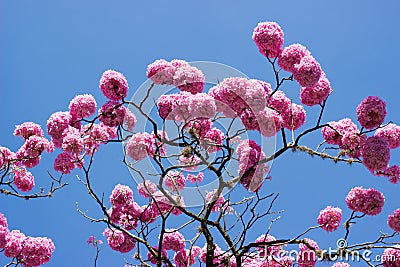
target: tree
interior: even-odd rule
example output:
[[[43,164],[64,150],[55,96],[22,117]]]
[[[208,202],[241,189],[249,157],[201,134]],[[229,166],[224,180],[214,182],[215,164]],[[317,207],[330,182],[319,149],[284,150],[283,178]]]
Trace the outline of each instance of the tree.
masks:
[[[276,22],[262,22],[253,30],[253,39],[260,52],[271,66],[275,77],[273,84],[245,77],[217,77],[217,82],[203,94],[210,80],[203,72],[212,70],[216,74],[216,64],[189,63],[183,60],[157,60],[148,66],[147,75],[150,80],[144,94],[127,101],[128,83],[123,74],[113,70],[104,71],[98,86],[109,101],[103,104],[96,114],[97,104],[92,95],[78,95],[70,102],[69,111],[53,113],[47,122],[47,134],[51,137],[51,141],[44,137],[44,132],[38,124],[27,122],[17,126],[13,134],[24,138],[24,144],[14,153],[5,147],[1,147],[1,193],[14,197],[29,199],[49,197],[65,187],[64,176],[76,169],[82,169],[78,178],[100,210],[102,216],[94,216],[77,206],[77,211],[88,221],[105,224],[104,234],[111,249],[124,253],[135,251],[135,258],[126,265],[187,266],[198,264],[214,266],[315,266],[317,258],[334,262],[336,266],[349,266],[339,261],[349,257],[358,257],[368,265],[374,265],[364,252],[384,249],[381,262],[385,266],[398,266],[400,262],[400,250],[395,238],[400,230],[400,208],[388,217],[388,225],[394,232],[380,234],[377,239],[348,245],[348,238],[356,221],[380,213],[385,201],[384,194],[373,188],[354,187],[346,197],[346,205],[352,212],[350,218],[342,221],[342,208],[329,206],[319,212],[318,224],[288,238],[271,236],[270,232],[279,216],[274,208],[279,195],[264,189],[269,181],[272,161],[291,151],[306,153],[312,156],[343,164],[363,164],[373,175],[387,177],[390,182],[398,184],[400,169],[397,165],[389,166],[390,151],[400,146],[400,127],[391,122],[385,124],[386,103],[377,96],[368,96],[356,108],[360,129],[349,118],[323,123],[323,115],[331,89],[329,80],[320,65],[307,48],[299,44],[283,47],[283,31]],[[123,143],[123,161],[138,182],[137,189],[131,184],[114,186],[109,202],[102,192],[95,192],[91,175],[93,161],[99,149],[112,143]],[[0,226],[0,244],[5,256],[11,258],[9,265],[37,266],[48,262],[54,250],[54,243],[48,238],[27,237],[18,231],[9,231],[6,218],[2,215]],[[54,170],[62,174],[59,178],[48,172],[52,181],[48,191],[29,193],[34,187],[34,177],[28,169],[40,164],[40,157],[44,151],[57,154],[54,163]],[[336,231],[340,227],[344,227],[344,235],[332,250],[318,247],[317,242],[306,236],[319,227],[328,232]],[[295,81],[300,85],[300,105],[288,98],[283,91],[284,84]],[[320,107],[313,127],[305,128],[306,114],[304,105]],[[320,130],[323,142],[314,144],[303,142],[304,137]],[[257,239],[249,240],[248,234],[262,221],[266,226]],[[100,241],[91,236],[87,242],[97,247],[94,265],[98,262]],[[175,215],[179,220],[179,227],[171,228],[170,221]],[[295,246],[299,248],[291,251],[285,248]]]

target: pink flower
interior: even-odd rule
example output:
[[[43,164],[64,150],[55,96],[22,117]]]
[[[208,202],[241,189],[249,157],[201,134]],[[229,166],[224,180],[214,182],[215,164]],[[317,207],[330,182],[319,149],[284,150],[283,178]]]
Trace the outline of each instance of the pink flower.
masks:
[[[212,207],[212,212],[217,212],[222,211],[220,212],[225,212],[228,207],[228,203],[225,200],[222,194],[220,194],[216,200],[216,201]],[[216,189],[212,190],[214,191],[207,192],[205,199],[208,205],[212,201],[216,192]]]
[[[319,225],[325,230],[328,232],[331,232],[337,230],[337,229],[340,225],[340,224],[342,217],[342,209],[329,206],[322,210],[321,210],[317,220]]]
[[[205,149],[209,152],[216,152],[220,150],[221,148],[221,146],[225,137],[222,131],[221,130],[214,127],[207,132],[204,137],[203,140],[202,144]]]
[[[387,167],[390,159],[390,150],[388,142],[383,138],[377,136],[373,136],[366,139],[361,148],[361,154],[363,158],[363,163],[372,173],[375,171],[379,171]]]
[[[99,86],[102,92],[108,99],[116,101],[120,100],[123,98],[125,98],[128,90],[128,83],[126,79],[123,74],[120,73],[113,70],[108,70],[103,73],[103,74],[100,80]]]
[[[376,215],[380,213],[384,204],[385,199],[383,194],[377,190],[372,188],[366,189],[361,188],[363,187],[355,187],[349,192],[346,198],[346,203],[348,207],[352,210],[356,212],[360,212],[364,213],[368,215]]]
[[[51,239],[43,237],[27,237],[24,241],[23,247],[21,253],[18,258],[22,261],[24,266],[37,266],[45,264],[49,262],[53,253],[55,249],[54,244]]]
[[[193,265],[195,262],[195,258],[194,253],[189,250],[185,249],[183,250],[177,251],[174,256],[174,261],[176,265],[176,267],[185,267]]]
[[[202,182],[202,181],[204,178],[204,174],[205,173],[201,172],[197,174],[197,176],[192,174],[188,174],[187,179],[189,182],[194,183],[198,183]]]
[[[136,242],[136,240],[130,236],[126,234],[126,233],[119,230],[114,229],[106,228],[103,233],[104,237],[105,235],[109,246],[114,250],[118,251],[122,253],[126,253],[134,249]]]
[[[203,90],[205,81],[205,77],[203,73],[198,69],[196,67],[190,66],[184,66],[177,68],[174,74],[173,79],[173,84],[177,87],[182,91],[186,91],[192,93],[192,94],[201,93]]]
[[[289,72],[294,72],[294,66],[295,64],[299,64],[302,58],[306,56],[310,56],[311,54],[307,49],[306,47],[300,44],[293,44],[289,46],[284,48],[278,59],[278,65],[283,69]]]
[[[79,95],[73,98],[70,103],[69,108],[72,118],[79,120],[79,119],[86,118],[91,116],[95,113],[97,105],[95,100],[93,96],[89,94],[85,94],[83,95]]]
[[[337,122],[330,122],[328,123],[330,127],[327,126],[323,127],[321,131],[324,139],[328,144],[338,145],[342,145],[342,139],[343,135],[347,132],[358,132],[357,127],[348,117]]]
[[[6,228],[8,228],[7,220],[5,216],[3,215],[5,214],[0,213],[0,226],[2,226]]]
[[[396,165],[392,165],[394,166],[387,167],[382,170],[377,172],[378,175],[388,177],[390,182],[394,184],[397,184],[400,180],[400,166]]]
[[[179,251],[184,249],[185,247],[185,240],[183,235],[177,231],[173,229],[166,229],[166,233],[164,233],[162,241],[162,248],[166,250],[170,250]]]
[[[291,101],[289,98],[287,98],[283,91],[278,90],[269,98],[268,102],[268,106],[275,110],[281,114],[285,113],[286,111],[290,109]]]
[[[264,81],[255,79],[251,79],[250,81],[258,83],[262,86],[265,92],[266,96],[267,100],[268,99],[270,95],[271,95],[273,91],[271,86],[272,85]]]
[[[6,244],[6,238],[9,234],[9,230],[6,226],[0,225],[0,249],[3,249]]]
[[[43,137],[43,131],[40,126],[40,125],[37,124],[32,122],[25,122],[20,125],[17,125],[14,131],[14,136],[20,136],[26,140],[27,139],[31,136],[35,135],[38,136]]]
[[[120,207],[120,206],[124,207],[133,202],[133,192],[131,188],[128,186],[119,184],[114,187],[114,188],[110,197],[110,202],[113,206]]]
[[[5,239],[6,243],[4,247],[4,255],[7,257],[13,258],[18,256],[20,254],[23,247],[24,240],[26,239],[25,235],[18,230],[13,230],[7,235]]]
[[[47,121],[47,129],[48,133],[52,138],[52,140],[55,146],[56,147],[60,148],[62,144],[62,134],[65,129],[69,127],[69,126],[72,121],[72,116],[68,113],[70,112],[55,112],[57,113],[53,113]]]
[[[84,143],[85,149],[87,154],[91,155],[98,151],[98,147],[99,149],[100,144],[107,143],[109,139],[110,138],[115,137],[116,133],[113,129],[116,129],[107,126],[103,124],[88,124],[83,127],[82,132],[85,134],[84,139]]]
[[[99,120],[106,126],[115,127],[123,124],[125,118],[126,112],[126,107],[122,106],[119,102],[113,101],[108,101],[100,108],[98,112],[99,116]]]
[[[184,188],[186,184],[186,180],[184,176],[181,172],[175,171],[172,171],[168,172],[164,179],[164,184],[169,190],[173,192],[177,192],[184,189]]]
[[[8,148],[0,146],[0,169],[2,169],[4,167],[8,168],[7,167],[11,160],[15,159],[15,153],[11,152]]]
[[[135,116],[133,112],[127,108],[124,110],[126,111],[124,119],[124,126],[128,131],[132,132],[135,126],[137,121]]]
[[[293,74],[294,79],[298,81],[299,84],[303,87],[314,87],[317,83],[321,77],[322,71],[320,64],[310,55],[306,56],[305,56],[301,59],[300,63],[294,65],[294,69]]]
[[[156,191],[156,185],[150,181],[149,180],[145,180],[144,182],[138,184],[137,189],[139,194],[144,197],[146,198],[150,198],[152,194],[154,194]]]
[[[321,75],[321,76],[318,82],[312,87],[302,87],[300,91],[300,98],[301,102],[305,105],[310,106],[316,105],[322,103],[328,97],[332,90],[330,84],[329,80],[324,76],[326,75]]]
[[[387,141],[388,141],[390,149],[394,149],[400,147],[400,126],[399,126],[395,124],[391,123],[382,128],[377,129],[374,135],[374,136],[378,136],[383,138]]]
[[[77,129],[73,127],[69,127],[63,132],[62,147],[63,151],[70,153],[73,155],[77,155],[81,154],[84,149],[84,140],[81,136],[81,132]]]
[[[184,155],[180,155],[179,158],[179,164],[182,165],[186,165],[189,167],[185,167],[185,168],[186,171],[190,171],[195,169],[198,167],[196,166],[192,166],[190,165],[195,165],[199,163],[200,161],[200,159],[195,155],[188,155],[190,156]]]
[[[186,67],[190,66],[188,62],[184,60],[175,59],[171,61],[172,66],[174,66],[176,68],[182,67]]]
[[[383,266],[384,267],[400,267],[400,250],[397,246],[396,248],[389,248],[385,249],[381,257],[381,262]]]
[[[318,250],[319,248],[316,242],[310,239],[306,238],[304,240],[308,245],[301,243],[299,245],[300,253],[299,251],[298,262],[298,266],[301,267],[311,267],[315,266],[317,260],[317,256],[315,250]],[[314,249],[310,249],[309,247],[310,246]]]
[[[369,96],[361,101],[361,102],[357,107],[356,111],[358,118],[359,123],[360,122],[361,126],[367,129],[373,129],[381,125],[384,121],[386,114],[387,114],[386,109],[386,102],[375,96]]]
[[[149,206],[142,206],[141,208],[143,211],[139,218],[144,224],[146,224],[153,223],[156,219],[158,215],[157,214],[159,213],[156,213],[151,205]]]
[[[306,113],[303,107],[303,106],[292,103],[291,106],[287,112],[282,113],[283,125],[286,128],[290,130],[296,130],[305,123],[306,117]]]
[[[34,178],[31,172],[26,171],[26,169],[22,168],[18,168],[15,170],[14,177],[14,183],[17,187],[17,188],[23,192],[26,192],[31,191],[35,184],[34,181]]]
[[[396,209],[393,213],[388,216],[388,224],[390,228],[397,232],[400,232],[400,208],[398,209]]]
[[[57,156],[54,163],[54,170],[57,171],[61,172],[64,174],[69,174],[75,167],[75,161],[74,157],[70,154],[66,152],[63,152]]]
[[[270,58],[274,58],[280,55],[282,48],[284,40],[284,34],[280,27],[277,23],[273,22],[260,22],[254,30],[252,38],[256,44],[261,54]]]
[[[216,106],[214,98],[205,93],[196,93],[198,94],[191,95],[188,100],[189,101],[188,105],[188,109],[190,114],[190,118],[212,118],[215,114],[217,109]]]
[[[134,160],[138,161],[148,156],[152,156],[154,152],[154,138],[149,134],[145,132],[143,133],[137,133],[133,135],[132,136],[129,140],[126,147],[127,155],[133,159]]]
[[[169,85],[173,83],[173,78],[175,71],[176,68],[169,62],[163,59],[159,59],[148,65],[147,70],[147,77],[151,79],[155,84],[165,84]]]
[[[147,254],[147,260],[151,262],[152,264],[156,264],[158,263],[158,259],[152,255],[150,251]],[[163,248],[161,250],[161,259],[168,259],[168,255],[167,251]],[[157,256],[159,252],[159,250],[158,245],[152,248],[155,250],[156,254]]]
[[[206,133],[210,130],[213,125],[213,124],[210,119],[194,119],[196,120],[192,120],[185,125],[184,128],[188,129],[188,132],[196,136],[197,138],[202,139],[203,139]]]
[[[256,117],[259,125],[259,130],[262,135],[267,137],[271,137],[274,136],[280,131],[282,123],[282,117],[274,110],[267,107],[265,109],[258,113]]]
[[[224,256],[225,257],[226,257],[226,253],[225,255],[223,250],[216,244],[214,244],[214,250],[213,265],[216,267],[224,267],[227,265],[223,263],[225,262]],[[201,248],[199,255],[200,260],[205,263],[206,263],[207,248],[207,244],[205,244],[203,248]]]
[[[167,119],[171,120],[175,118],[174,117],[172,113],[173,110],[177,107],[180,96],[179,94],[171,94],[169,95],[161,95],[157,102],[158,111],[159,115],[162,119]]]
[[[261,245],[263,246],[258,246],[257,249],[259,252],[260,257],[264,257],[276,254],[278,252],[281,250],[280,246],[268,245]],[[273,241],[276,241],[276,238],[273,236],[268,234],[266,235],[262,235],[258,237],[255,241],[255,243],[265,243]]]
[[[236,150],[239,160],[239,175],[242,176],[240,181],[243,186],[248,190],[252,192],[258,191],[262,184],[264,180],[264,176],[267,172],[267,168],[265,163],[259,165],[259,161],[264,159],[265,155],[261,148],[255,141],[251,140],[246,140],[239,143]]]
[[[257,122],[257,118],[254,113],[250,108],[247,108],[242,110],[241,111],[239,115],[239,116],[243,124],[247,130],[260,130],[258,120]]]
[[[40,158],[40,156],[44,150],[51,152],[53,151],[53,144],[43,137],[33,135],[27,139],[22,147],[18,150],[16,154],[16,158],[25,166],[29,168],[31,168],[39,164]]]

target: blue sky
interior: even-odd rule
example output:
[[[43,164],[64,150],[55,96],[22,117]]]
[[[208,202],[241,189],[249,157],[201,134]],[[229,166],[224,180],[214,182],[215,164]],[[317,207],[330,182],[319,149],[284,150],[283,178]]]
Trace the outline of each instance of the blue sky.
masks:
[[[23,143],[12,135],[15,126],[25,121],[34,121],[45,127],[45,122],[53,112],[67,110],[69,102],[76,94],[91,93],[100,105],[106,100],[98,88],[98,82],[104,70],[111,68],[124,73],[130,85],[129,98],[146,79],[145,72],[148,64],[159,58],[171,59],[180,58],[190,61],[205,60],[218,62],[232,66],[252,78],[273,82],[269,65],[259,53],[251,38],[254,27],[261,21],[277,21],[285,33],[285,45],[300,43],[307,46],[322,67],[331,82],[334,93],[329,99],[324,121],[337,120],[348,116],[356,122],[355,109],[361,100],[369,95],[378,95],[387,102],[388,120],[398,123],[400,114],[398,77],[400,54],[397,49],[400,5],[398,1],[254,1],[250,2],[238,1],[152,1],[147,3],[137,1],[18,1],[0,0],[0,76],[0,88],[0,144],[15,150]],[[355,226],[349,242],[376,238],[379,230],[388,231],[386,224],[387,215],[400,206],[398,195],[399,185],[392,185],[382,178],[374,177],[362,166],[346,166],[290,152],[275,160],[271,174],[274,180],[263,186],[264,193],[280,192],[276,210],[285,209],[284,213],[270,232],[278,238],[292,236],[315,224],[319,210],[329,205],[340,206],[346,219],[350,214],[343,200],[353,186],[375,187],[383,192],[387,200],[381,216],[368,217]],[[91,266],[94,252],[85,242],[89,235],[101,236],[104,226],[89,223],[75,211],[75,202],[95,215],[100,215],[98,210],[74,175],[70,175],[65,178],[71,184],[48,200],[33,200],[27,201],[0,196],[0,211],[8,217],[10,229],[18,229],[31,236],[50,236],[56,244],[56,250],[48,266]],[[103,148],[96,158],[92,175],[95,189],[108,196],[116,183],[135,185],[127,170],[120,163],[122,156],[119,144]],[[103,245],[98,266],[122,266],[129,254],[121,255]],[[33,169],[38,188],[48,184],[47,170],[52,170],[52,156],[45,156],[44,165]],[[323,246],[328,246],[343,236],[343,229],[327,235],[322,229],[309,234]],[[298,104],[298,85],[294,83],[284,89]],[[317,132],[304,141],[317,143],[322,138]],[[398,150],[392,152],[392,164],[399,164],[400,154]],[[310,126],[317,109],[307,108]],[[6,259],[0,255],[0,264],[6,263]],[[318,266],[329,266],[323,262]],[[268,223],[257,227],[267,227]]]

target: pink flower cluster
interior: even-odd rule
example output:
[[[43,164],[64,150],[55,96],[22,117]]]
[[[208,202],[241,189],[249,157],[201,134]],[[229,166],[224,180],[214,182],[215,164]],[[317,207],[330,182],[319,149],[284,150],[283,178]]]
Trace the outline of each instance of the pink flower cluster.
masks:
[[[254,192],[259,190],[264,180],[264,176],[267,172],[267,168],[265,163],[259,164],[259,162],[265,158],[265,155],[261,148],[255,141],[251,140],[246,140],[239,143],[236,150],[239,160],[239,175],[242,175],[240,182],[245,188],[251,192]]]
[[[224,251],[216,244],[214,244],[214,251],[213,266],[218,267],[224,267],[227,265],[223,263],[226,261],[226,254],[224,254]],[[207,248],[207,244],[205,244],[203,248],[200,249],[199,255],[199,259],[204,263],[206,263]]]
[[[252,38],[259,50],[261,54],[270,58],[274,58],[280,55],[282,48],[284,40],[284,34],[282,30],[278,24],[274,22],[260,22],[254,29]]]
[[[321,210],[319,215],[317,219],[318,223],[322,228],[328,232],[331,232],[337,230],[337,229],[340,225],[340,224],[342,217],[342,209],[329,206],[322,210]]]
[[[154,257],[152,253],[149,251],[147,254],[147,260],[153,264],[157,264],[158,262],[158,261],[157,257]],[[168,255],[167,250],[166,251],[163,247],[161,250],[161,260],[166,259],[168,259]],[[153,247],[154,251],[155,249],[156,255],[158,255],[159,251],[159,247],[157,246]]]
[[[192,94],[185,92],[181,92],[180,94],[176,94],[162,95],[158,100],[157,104],[160,117],[164,119],[181,121],[188,122],[195,119],[204,119],[212,118],[215,114],[217,110],[216,104],[214,98],[204,93],[200,93]]]
[[[156,185],[150,181],[149,180],[145,180],[144,182],[138,184],[137,189],[139,194],[145,198],[150,198],[152,194],[154,194],[156,191]]]
[[[211,211],[213,212],[217,212],[222,211],[220,212],[225,212],[229,206],[228,205],[228,204],[221,193],[216,200],[216,201],[212,207]],[[205,199],[208,204],[210,204],[211,201],[213,201],[214,196],[216,193],[216,189],[212,190],[214,191],[207,192]]]
[[[169,190],[173,192],[177,192],[183,190],[186,184],[186,179],[182,173],[177,171],[171,171],[167,173],[164,179],[164,184]]]
[[[163,236],[162,243],[162,248],[166,250],[180,251],[184,249],[185,247],[185,239],[183,235],[179,232],[177,230],[171,229],[166,229],[166,231]]]
[[[184,155],[180,155],[179,158],[179,164],[189,166],[184,168],[186,169],[184,170],[189,171],[196,169],[198,167],[196,166],[191,166],[197,164],[201,161],[200,160],[196,155],[188,155],[190,156]]]
[[[204,74],[200,70],[193,66],[190,66],[186,61],[182,60],[174,60],[170,62],[163,59],[159,59],[149,65],[147,69],[147,77],[151,79],[155,84],[165,84],[170,85],[172,84],[177,87],[182,91],[189,92],[193,94],[200,93],[203,91],[205,80]]]
[[[364,143],[366,139],[366,134],[360,135],[356,125],[349,118],[345,118],[336,122],[335,121],[327,123],[330,125],[322,128],[321,132],[325,141],[329,144],[338,145],[342,149],[347,151],[349,156],[354,157],[361,157],[361,148]]]
[[[377,175],[387,177],[391,183],[396,184],[400,181],[400,166],[396,165],[395,165],[388,167],[383,169],[383,170],[377,172]]]
[[[394,247],[396,248],[389,248],[385,249],[381,257],[381,262],[383,267],[400,267],[400,248],[398,247]]]
[[[155,141],[154,137],[150,134],[145,132],[141,133],[137,133],[133,135],[132,136],[129,140],[126,146],[127,155],[133,159],[134,160],[138,161],[143,159],[148,156],[152,156],[154,154],[155,150],[154,146],[155,142]]]
[[[367,138],[363,143],[361,149],[361,154],[363,158],[363,164],[373,173],[376,171],[381,171],[387,167],[390,159],[390,150],[388,142],[384,138],[377,136]]]
[[[315,250],[318,250],[319,248],[317,243],[311,239],[305,238],[304,241],[308,244],[300,243],[299,246],[298,265],[300,267],[311,267],[315,266],[317,260],[317,256]],[[310,249],[311,246],[314,249]]]
[[[15,258],[25,267],[33,267],[45,264],[50,261],[53,252],[55,248],[54,244],[51,239],[43,237],[34,237],[26,236],[18,230],[12,230],[11,233],[8,229],[7,221],[4,215],[0,213],[0,249],[3,249],[4,255],[10,258]]]
[[[20,125],[17,125],[14,131],[14,136],[20,136],[25,140],[32,136],[36,136],[43,137],[44,134],[42,128],[41,130],[41,126],[35,123],[31,122],[25,122]]]
[[[69,107],[70,113],[72,117],[72,120],[75,121],[92,116],[95,113],[97,106],[96,102],[93,96],[88,94],[83,94],[85,95],[79,95],[73,98],[70,103]]]
[[[377,129],[374,135],[374,136],[378,136],[386,140],[389,144],[390,149],[394,149],[400,147],[400,126],[399,126],[395,124],[391,123],[382,128]]]
[[[282,113],[283,125],[286,128],[290,130],[295,130],[297,129],[305,123],[306,119],[306,113],[302,105],[294,104],[292,103],[288,111],[289,112]]]
[[[201,183],[204,178],[204,174],[203,172],[199,172],[197,175],[189,174],[187,176],[187,180],[192,183]]]
[[[26,139],[24,143],[15,154],[16,162],[17,165],[23,165],[28,168],[31,168],[39,164],[41,157],[41,155],[44,151],[51,152],[54,150],[53,143],[49,142],[46,138],[39,136],[33,135]]]
[[[118,251],[122,253],[126,253],[134,249],[136,242],[136,240],[124,232],[114,229],[106,228],[103,233],[104,236],[106,236],[107,241],[110,248],[116,251]]]
[[[15,184],[17,188],[23,192],[27,192],[33,189],[34,185],[35,185],[34,178],[34,177],[31,172],[27,171],[25,168],[15,167],[13,173],[14,171],[14,179],[13,183]]]
[[[400,208],[398,209],[396,209],[393,213],[388,216],[388,224],[390,228],[397,232],[400,232]]]
[[[117,101],[121,100],[126,97],[128,89],[128,83],[126,79],[123,74],[120,73],[113,70],[108,70],[103,73],[101,78],[100,80],[99,87],[104,95],[109,99],[112,100]]]
[[[293,75],[294,79],[298,81],[299,84],[303,87],[314,87],[320,79],[320,78],[322,74],[323,73],[320,65],[315,59],[315,58],[310,55],[306,55],[301,59],[299,63],[294,65],[294,70]]]
[[[320,78],[316,84],[312,87],[302,87],[300,91],[300,99],[303,104],[309,106],[311,106],[319,104],[326,100],[332,90],[330,84],[329,80],[326,78],[325,74],[322,74]]]
[[[179,215],[183,213],[182,212],[178,207],[178,206],[184,208],[185,208],[185,205],[184,200],[182,196],[174,195],[170,195],[170,196],[174,201],[176,203],[171,203],[171,202],[161,191],[157,191],[153,194],[152,198],[152,202],[150,206],[151,210],[152,208],[152,213],[156,216],[170,212],[175,215]]]
[[[185,249],[184,249],[175,253],[174,258],[174,260],[176,267],[185,267],[193,265],[195,262],[195,257],[199,254],[196,254],[196,252],[200,253],[200,250],[194,249],[192,249],[192,251]]]
[[[122,104],[116,101],[108,101],[100,108],[98,112],[99,116],[99,120],[105,125],[110,127],[114,127],[119,126],[123,124],[127,113],[127,108],[123,106],[122,105]],[[131,114],[128,114],[131,116],[132,112]]]
[[[294,73],[295,69],[295,65],[300,63],[300,62],[303,57],[311,55],[310,51],[304,46],[300,44],[293,44],[284,48],[278,59],[278,65],[283,69],[286,71]]]
[[[386,103],[378,97],[374,96],[369,96],[361,101],[361,102],[357,107],[356,111],[358,118],[359,123],[360,122],[361,126],[367,129],[373,129],[380,126],[384,121],[386,114],[387,114],[386,109]]]
[[[363,187],[356,187],[351,189],[346,198],[346,203],[348,207],[352,210],[356,212],[361,212],[368,215],[376,215],[380,213],[384,204],[385,199],[383,194],[377,190],[372,188],[366,189],[361,188]]]

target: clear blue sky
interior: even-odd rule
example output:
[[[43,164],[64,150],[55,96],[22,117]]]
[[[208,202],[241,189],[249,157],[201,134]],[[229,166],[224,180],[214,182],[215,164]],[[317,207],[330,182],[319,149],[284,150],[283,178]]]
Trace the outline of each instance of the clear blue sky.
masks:
[[[28,121],[35,121],[45,127],[45,122],[53,112],[67,110],[69,102],[76,94],[91,93],[100,105],[106,100],[97,87],[102,71],[111,68],[126,74],[130,87],[129,97],[140,84],[146,80],[145,72],[148,64],[159,58],[171,59],[180,58],[190,61],[205,60],[220,62],[236,68],[251,77],[273,82],[269,65],[258,52],[251,38],[254,27],[261,21],[277,21],[285,33],[285,45],[300,43],[306,45],[321,64],[331,82],[334,93],[329,99],[324,121],[336,120],[346,117],[356,120],[355,109],[359,102],[368,95],[378,95],[387,102],[388,120],[400,123],[399,86],[397,79],[400,59],[398,29],[400,25],[400,4],[397,0],[387,1],[202,1],[105,1],[101,0],[75,1],[28,0],[12,1],[0,0],[0,102],[0,144],[16,151],[21,144],[21,140],[12,136],[15,125]],[[263,186],[264,193],[281,192],[275,210],[285,209],[283,216],[274,226],[271,233],[280,239],[292,236],[315,224],[319,210],[329,205],[340,206],[346,219],[349,215],[344,199],[350,189],[355,186],[374,187],[383,192],[387,200],[381,216],[367,218],[355,226],[349,242],[376,239],[379,230],[388,231],[386,224],[387,215],[400,206],[399,185],[392,185],[383,178],[373,177],[361,166],[346,166],[289,152],[275,161],[272,170],[273,181]],[[84,243],[90,235],[101,236],[104,226],[89,223],[75,211],[75,201],[94,215],[100,215],[98,210],[73,174],[65,178],[71,184],[48,200],[32,200],[28,201],[0,196],[0,210],[8,219],[10,229],[20,229],[29,236],[51,236],[57,248],[48,266],[92,266],[94,251]],[[135,186],[128,172],[119,162],[122,157],[120,145],[104,147],[96,158],[93,174],[94,188],[108,197],[115,184],[122,183]],[[103,245],[98,266],[121,266],[131,254],[122,255]],[[35,189],[48,184],[47,170],[52,170],[52,157],[44,155],[44,162],[48,163],[33,169],[37,185]],[[318,230],[308,235],[325,247],[335,243],[343,234],[343,229],[331,234]],[[298,103],[298,86],[294,83],[286,89],[288,93]],[[392,164],[400,163],[399,150],[392,152]],[[304,140],[314,142],[322,139],[318,133]],[[307,108],[309,118],[315,117],[315,108]],[[6,263],[6,259],[0,255],[0,264]],[[261,230],[268,224],[256,226]],[[318,266],[330,266],[320,262]]]

